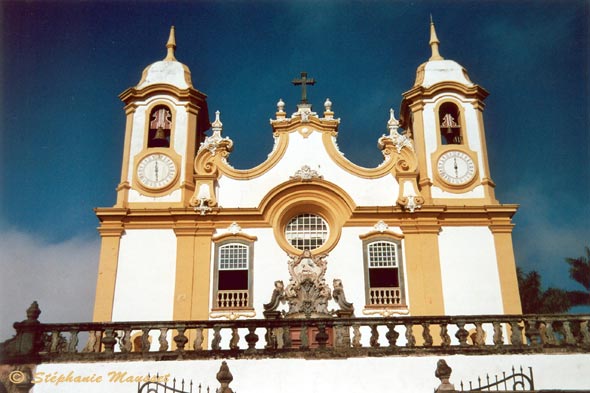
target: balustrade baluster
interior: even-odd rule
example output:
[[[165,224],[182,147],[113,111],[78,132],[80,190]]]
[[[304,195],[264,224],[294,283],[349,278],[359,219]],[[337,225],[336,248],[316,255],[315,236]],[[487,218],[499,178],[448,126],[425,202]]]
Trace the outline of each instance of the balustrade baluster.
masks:
[[[531,346],[536,346],[534,347],[541,345],[540,334],[539,330],[537,327],[538,323],[536,319],[532,319],[530,320],[526,320],[525,323],[525,335],[528,339],[529,341]]]
[[[406,329],[405,336],[407,342],[406,343],[406,347],[411,348],[415,347],[416,345],[416,340],[413,331],[413,325],[411,322],[407,322],[404,324]]]
[[[255,349],[256,343],[258,342],[259,338],[257,334],[255,333],[256,329],[255,325],[252,327],[248,327],[249,332],[245,337],[248,347],[247,351],[254,351]]]
[[[479,346],[484,346],[485,344],[485,336],[484,331],[482,326],[482,322],[475,322],[476,331],[475,334],[474,345]]]
[[[114,347],[116,343],[116,332],[112,329],[105,329],[104,336],[103,336],[101,341],[104,346],[105,350],[105,353],[111,354],[114,353]]]
[[[211,345],[212,350],[221,350],[220,343],[222,338],[220,333],[221,327],[216,326],[212,329],[214,330],[214,334],[213,339]]]
[[[306,325],[304,325],[301,327],[300,334],[300,348],[305,349],[309,348],[309,344],[308,340],[307,331],[308,329]]]
[[[542,344],[554,345],[558,343],[556,339],[555,334],[553,327],[553,323],[550,319],[549,321],[541,321],[539,327],[540,337]]]
[[[388,332],[386,333],[386,337],[388,341],[389,345],[390,348],[394,348],[396,347],[396,343],[399,336],[399,334],[395,329],[395,324],[387,324]]]
[[[284,348],[291,348],[292,346],[291,334],[290,327],[288,326],[284,326],[283,329],[283,336]]]
[[[451,339],[448,333],[447,323],[441,323],[440,326],[441,347],[446,347],[450,346],[451,342]]]
[[[563,322],[563,331],[565,338],[565,343],[569,345],[574,345],[576,344],[576,340],[572,332],[571,325],[571,321],[567,320]]]
[[[493,342],[496,347],[503,346],[504,343],[503,338],[503,328],[500,322],[494,320],[493,325],[494,334],[493,338]]]
[[[322,323],[318,325],[318,332],[315,337],[316,342],[317,342],[320,349],[324,349],[326,348],[329,337],[326,331],[326,325]]]
[[[53,331],[51,337],[51,341],[50,350],[49,352],[53,353],[58,352],[59,332],[57,331]]]
[[[143,328],[142,330],[141,343],[141,351],[142,353],[146,353],[150,351],[151,346],[149,333],[151,329],[149,328]]]
[[[265,349],[276,349],[277,347],[277,343],[276,330],[269,326],[267,327],[266,328],[265,339],[266,343],[265,345]]]
[[[119,342],[119,346],[120,350],[122,353],[126,353],[131,352],[132,348],[131,335],[131,331],[130,329],[126,329],[122,331],[124,332],[123,333]]]
[[[160,335],[158,339],[160,345],[159,347],[159,351],[167,351],[169,346],[167,339],[167,336],[168,328],[160,328]],[[187,340],[188,342],[188,337]]]
[[[67,348],[67,352],[72,353],[78,352],[77,351],[77,346],[79,341],[78,338],[78,330],[71,330],[70,333],[70,339]]]
[[[511,336],[511,340],[510,340],[512,345],[522,346],[523,345],[522,334],[522,329],[518,321],[511,321],[510,323],[511,331],[512,329]]]
[[[466,346],[467,344],[467,339],[469,335],[468,331],[465,328],[465,324],[467,324],[463,321],[458,321],[456,324],[459,329],[458,330],[455,335],[455,336],[459,341],[459,345],[462,346]]]
[[[376,324],[371,324],[370,327],[371,330],[370,345],[373,349],[374,348],[380,347],[379,339],[379,335]]]
[[[230,349],[233,350],[238,350],[239,348],[238,344],[239,340],[239,338],[238,329],[235,327],[232,328],[232,333],[230,341]]]
[[[580,342],[581,340],[582,345],[586,346],[586,347],[590,346],[590,324],[588,320],[583,320],[585,321],[580,321],[580,335],[582,336]]]
[[[358,348],[362,347],[361,340],[362,334],[361,336],[360,327],[358,324],[354,324],[352,327],[353,331],[353,338],[352,347],[357,348]]]
[[[426,347],[431,347],[433,344],[433,339],[430,333],[430,324],[427,322],[421,323],[423,330],[422,336],[424,340],[424,344],[422,344]]]
[[[203,334],[203,328],[199,327],[197,327],[195,331],[195,339],[193,345],[193,349],[197,351],[199,351],[203,350],[202,345],[204,339]]]
[[[85,346],[82,350],[83,353],[89,353],[100,352],[100,340],[101,332],[99,331],[89,331],[89,336],[87,342]]]
[[[179,326],[177,329],[178,334],[174,337],[174,341],[175,343],[177,348],[176,350],[180,352],[184,351],[186,345],[188,341],[188,339],[185,334],[186,328],[185,326]]]

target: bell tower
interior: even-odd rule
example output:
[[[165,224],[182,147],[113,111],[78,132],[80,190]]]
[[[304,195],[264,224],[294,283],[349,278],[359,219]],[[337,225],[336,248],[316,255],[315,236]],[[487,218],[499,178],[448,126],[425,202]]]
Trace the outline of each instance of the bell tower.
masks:
[[[431,56],[428,61],[418,67],[414,87],[403,94],[402,109],[402,125],[414,139],[419,159],[420,185],[422,195],[427,203],[454,205],[474,204],[479,205],[497,204],[494,194],[494,184],[490,177],[483,119],[484,101],[488,94],[486,90],[471,81],[465,69],[454,61],[444,59],[439,52],[439,43],[432,17],[430,23],[430,38]]]
[[[187,207],[194,191],[193,164],[197,146],[204,140],[204,133],[209,127],[207,104],[205,95],[194,88],[189,68],[175,59],[176,46],[174,28],[172,26],[166,47],[167,53],[165,58],[146,67],[138,84],[124,91],[119,97],[125,103],[126,121],[124,151],[121,178],[118,188],[116,207],[137,207],[149,204],[171,207]]]

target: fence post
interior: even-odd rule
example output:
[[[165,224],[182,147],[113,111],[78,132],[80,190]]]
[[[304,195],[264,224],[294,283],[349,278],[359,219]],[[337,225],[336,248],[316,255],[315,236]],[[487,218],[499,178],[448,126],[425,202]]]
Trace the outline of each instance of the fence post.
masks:
[[[437,363],[437,367],[435,371],[435,376],[441,380],[441,384],[435,389],[435,393],[442,392],[456,392],[454,385],[449,382],[450,377],[452,372],[452,368],[448,366],[444,359],[440,359]]]

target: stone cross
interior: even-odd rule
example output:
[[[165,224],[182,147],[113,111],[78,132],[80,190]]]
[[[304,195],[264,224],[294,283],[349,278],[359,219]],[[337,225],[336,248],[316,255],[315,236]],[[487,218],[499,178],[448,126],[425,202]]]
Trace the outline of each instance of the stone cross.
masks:
[[[295,79],[291,82],[295,85],[301,85],[302,87],[302,98],[300,103],[303,104],[307,104],[308,102],[307,100],[306,85],[314,85],[316,81],[312,78],[307,79],[307,72],[301,72],[301,76],[299,79]]]

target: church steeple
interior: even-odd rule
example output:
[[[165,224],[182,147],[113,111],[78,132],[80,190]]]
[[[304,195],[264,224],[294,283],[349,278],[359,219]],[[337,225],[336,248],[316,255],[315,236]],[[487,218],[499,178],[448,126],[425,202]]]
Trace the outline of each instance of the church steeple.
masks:
[[[435,25],[432,18],[432,15],[430,15],[430,39],[429,44],[431,48],[432,53],[430,59],[429,57],[429,61],[441,60],[445,59],[440,55],[439,50],[439,46],[440,42],[438,39],[435,28]]]
[[[164,60],[165,61],[176,61],[175,54],[176,45],[175,34],[175,30],[174,26],[171,26],[169,37],[168,41],[166,45],[167,50],[167,54]]]

